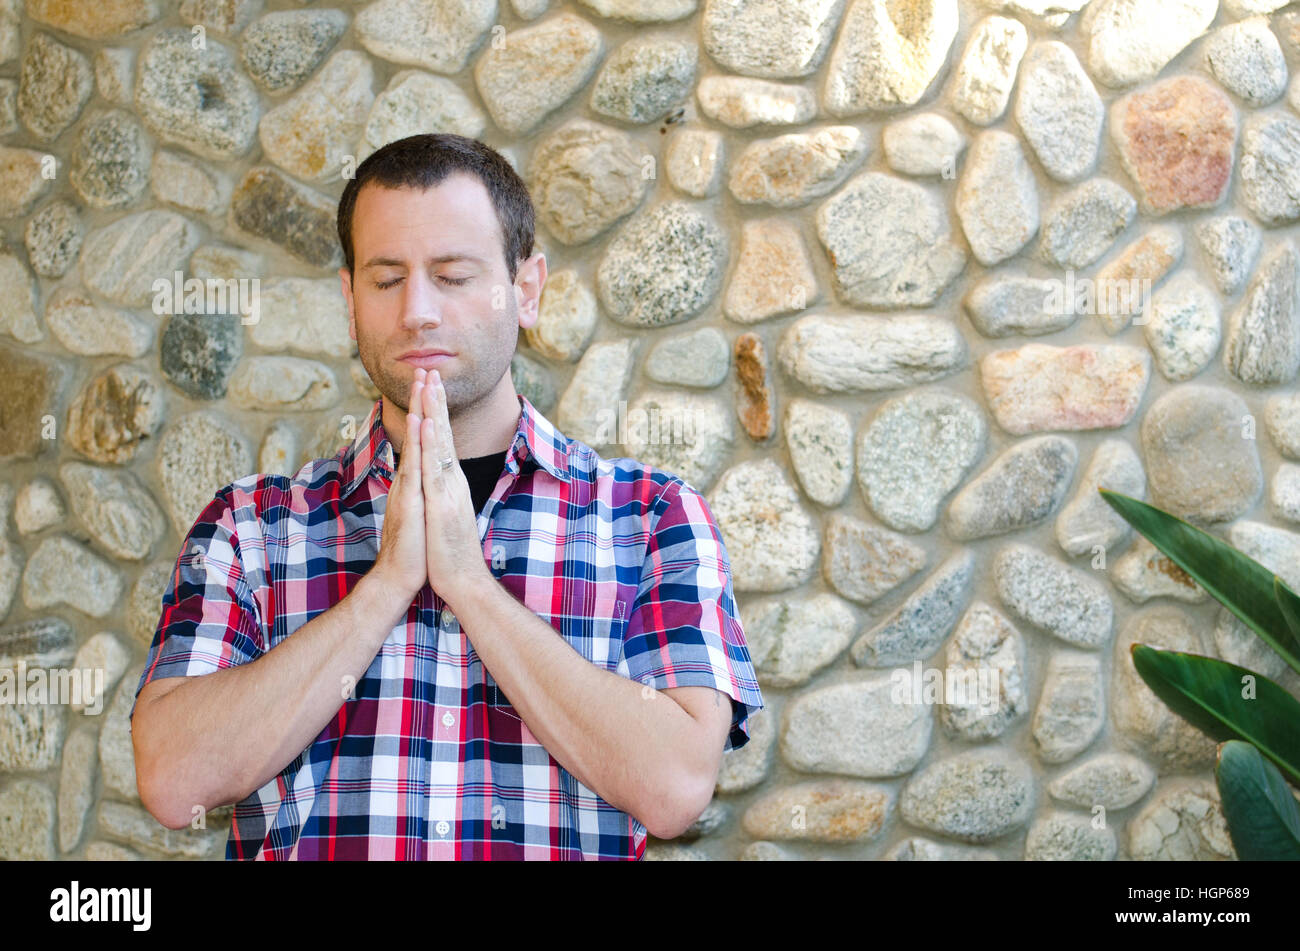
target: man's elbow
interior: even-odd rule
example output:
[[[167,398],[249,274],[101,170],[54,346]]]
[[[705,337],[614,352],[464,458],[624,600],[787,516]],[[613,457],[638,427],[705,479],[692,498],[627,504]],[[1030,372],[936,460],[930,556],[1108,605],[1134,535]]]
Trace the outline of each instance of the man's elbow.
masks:
[[[162,770],[147,748],[141,743],[139,729],[140,711],[137,710],[136,722],[132,728],[132,738],[137,792],[142,806],[164,827],[173,830],[184,828],[192,821],[193,810],[183,804],[184,795],[177,795],[177,783]]]
[[[188,825],[191,819],[191,815],[183,813],[178,800],[170,795],[166,782],[159,782],[149,773],[143,770],[137,761],[136,774],[137,788],[142,806],[162,825],[167,829],[178,830]]]
[[[649,813],[654,824],[646,823],[647,831],[657,839],[668,840],[679,838],[698,819],[712,801],[715,785],[715,777],[695,778],[679,783],[677,795],[670,796],[658,796],[652,804]]]

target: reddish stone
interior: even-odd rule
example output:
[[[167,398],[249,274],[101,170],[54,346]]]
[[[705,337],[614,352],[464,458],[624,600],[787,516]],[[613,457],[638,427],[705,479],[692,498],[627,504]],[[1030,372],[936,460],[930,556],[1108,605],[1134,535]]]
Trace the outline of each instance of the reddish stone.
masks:
[[[740,335],[735,344],[734,353],[738,381],[737,394],[737,413],[746,430],[753,439],[760,441],[768,439],[773,431],[772,392],[767,383],[768,362],[761,338],[752,332]]]
[[[1221,201],[1230,183],[1237,130],[1237,113],[1227,95],[1207,80],[1196,77],[1183,76],[1162,81],[1143,91],[1134,92],[1117,100],[1111,110],[1111,131],[1126,170],[1137,186],[1144,213],[1159,215],[1183,207],[1209,207]]]

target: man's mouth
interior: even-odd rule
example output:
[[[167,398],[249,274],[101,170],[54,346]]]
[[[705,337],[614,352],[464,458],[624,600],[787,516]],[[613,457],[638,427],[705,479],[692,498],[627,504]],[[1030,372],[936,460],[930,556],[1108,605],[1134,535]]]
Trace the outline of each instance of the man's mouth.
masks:
[[[455,355],[443,350],[433,349],[411,351],[399,357],[400,362],[405,362],[413,366],[427,369],[441,366],[455,357]]]

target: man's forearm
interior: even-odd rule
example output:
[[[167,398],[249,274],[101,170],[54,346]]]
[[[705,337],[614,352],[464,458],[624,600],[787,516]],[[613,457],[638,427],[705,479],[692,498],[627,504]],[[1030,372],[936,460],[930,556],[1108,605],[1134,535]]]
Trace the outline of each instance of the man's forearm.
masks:
[[[141,790],[149,789],[147,805],[163,823],[174,828],[190,820],[194,805],[207,809],[243,799],[270,780],[307,747],[344,703],[346,684],[359,682],[389,633],[409,607],[374,573],[362,577],[342,600],[307,623],[253,662],[193,678],[134,712],[132,733]]]
[[[637,818],[656,837],[674,838],[683,813],[694,811],[690,803],[699,802],[702,810],[713,790],[693,787],[702,771],[691,768],[690,751],[702,749],[699,724],[685,709],[659,691],[592,664],[568,644],[558,632],[519,601],[494,578],[488,575],[482,584],[469,587],[448,599],[480,658],[530,730],[557,762],[609,803]]]

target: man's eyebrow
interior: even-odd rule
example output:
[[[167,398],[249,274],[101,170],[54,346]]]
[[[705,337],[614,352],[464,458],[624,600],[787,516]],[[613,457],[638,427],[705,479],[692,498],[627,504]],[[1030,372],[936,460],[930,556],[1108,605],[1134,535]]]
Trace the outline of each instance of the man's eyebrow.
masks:
[[[426,264],[436,264],[457,261],[467,261],[474,264],[483,265],[487,263],[484,259],[475,254],[462,251],[457,251],[431,257],[426,260]],[[362,269],[381,266],[391,266],[406,267],[408,263],[404,260],[383,255],[378,255],[369,259],[366,263],[362,265]]]

